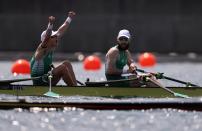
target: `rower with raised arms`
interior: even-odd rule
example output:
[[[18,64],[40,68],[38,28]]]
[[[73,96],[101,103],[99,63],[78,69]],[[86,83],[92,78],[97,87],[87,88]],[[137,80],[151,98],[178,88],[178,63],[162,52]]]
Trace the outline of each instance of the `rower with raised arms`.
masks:
[[[55,17],[51,16],[47,19],[49,20],[48,25],[46,30],[42,32],[41,37],[41,41],[32,58],[30,62],[31,64],[31,77],[34,77],[41,76],[48,73],[51,70],[52,60],[53,53],[56,47],[58,46],[60,38],[61,38],[68,28],[72,20],[75,15],[75,12],[71,11],[67,13],[69,14],[68,15],[67,18],[61,26],[55,31],[53,31],[53,26],[55,21]],[[56,85],[60,80],[62,78],[67,85],[70,86],[75,86],[77,85],[75,75],[72,66],[70,62],[66,60],[52,70],[53,77],[52,80],[52,85]],[[45,76],[44,78],[33,80],[33,84],[36,85],[48,85],[48,80]]]
[[[109,49],[109,50],[106,55],[105,69],[105,73],[107,80],[114,80],[127,79],[132,77],[136,77],[137,79],[133,81],[127,82],[129,81],[120,83],[112,84],[109,86],[138,86],[136,87],[141,86],[145,84],[148,86],[159,86],[149,81],[145,83],[143,83],[142,79],[143,77],[137,74],[136,70],[137,68],[135,64],[131,54],[129,50],[129,44],[131,40],[131,36],[129,31],[125,29],[124,29],[119,31],[117,38],[117,45]],[[123,74],[131,74],[129,73],[133,74],[130,76],[123,76]],[[128,69],[126,71],[124,68],[126,64],[128,67]],[[150,76],[152,79],[156,79],[154,77]],[[148,76],[151,74],[147,74]]]

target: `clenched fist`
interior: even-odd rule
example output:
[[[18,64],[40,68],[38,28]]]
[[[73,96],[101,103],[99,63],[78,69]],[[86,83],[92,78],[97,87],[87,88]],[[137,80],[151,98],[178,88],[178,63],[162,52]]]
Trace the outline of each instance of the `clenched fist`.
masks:
[[[52,24],[54,23],[55,19],[55,17],[51,16],[49,16],[49,23]]]
[[[68,13],[68,17],[72,18],[77,14],[75,12],[71,11],[69,12]]]

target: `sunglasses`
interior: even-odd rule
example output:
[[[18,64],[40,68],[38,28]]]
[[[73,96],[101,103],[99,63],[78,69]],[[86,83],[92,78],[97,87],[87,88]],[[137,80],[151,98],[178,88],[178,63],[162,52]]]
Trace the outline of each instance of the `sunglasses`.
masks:
[[[119,40],[122,41],[128,41],[128,38],[124,37],[120,37]]]

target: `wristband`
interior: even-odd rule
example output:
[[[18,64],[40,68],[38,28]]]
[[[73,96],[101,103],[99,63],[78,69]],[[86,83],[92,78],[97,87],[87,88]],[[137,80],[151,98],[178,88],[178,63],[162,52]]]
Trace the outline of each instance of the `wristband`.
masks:
[[[48,25],[48,29],[52,30],[53,26],[54,25],[49,23]]]
[[[72,20],[72,18],[68,17],[67,18],[65,22],[68,22],[70,24]]]

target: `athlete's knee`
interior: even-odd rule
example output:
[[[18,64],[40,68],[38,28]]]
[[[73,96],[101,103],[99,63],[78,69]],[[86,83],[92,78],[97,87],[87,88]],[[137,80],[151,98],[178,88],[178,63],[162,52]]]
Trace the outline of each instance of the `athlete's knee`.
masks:
[[[67,60],[63,62],[63,66],[64,65],[69,68],[73,66],[71,65],[70,61]]]

